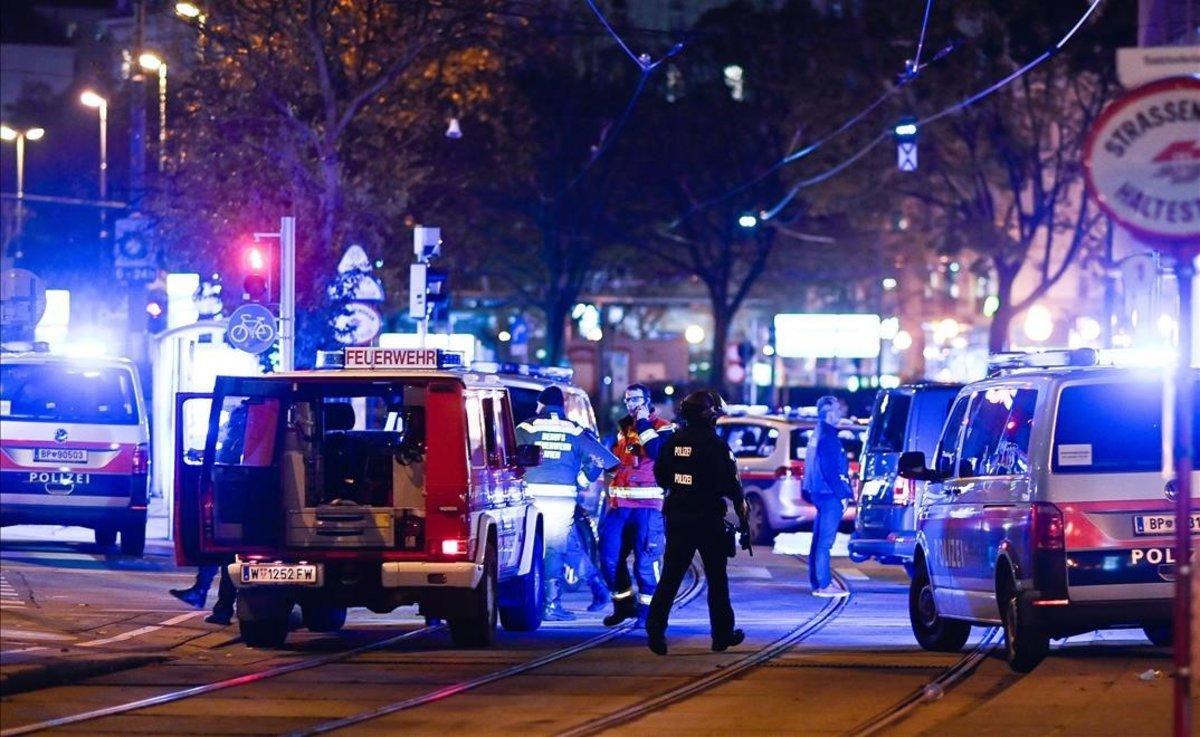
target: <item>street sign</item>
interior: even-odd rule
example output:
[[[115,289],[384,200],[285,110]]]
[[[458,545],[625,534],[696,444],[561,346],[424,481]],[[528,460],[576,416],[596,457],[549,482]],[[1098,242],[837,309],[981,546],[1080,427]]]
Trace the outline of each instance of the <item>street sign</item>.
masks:
[[[1197,118],[1200,113],[1200,78],[1176,77],[1147,84],[1132,91],[1109,105],[1094,124],[1085,143],[1083,160],[1089,192],[1106,214],[1140,238],[1166,246],[1200,240],[1200,142]]]
[[[916,142],[899,142],[897,145],[897,161],[898,169],[903,172],[912,172],[918,170],[918,151]]]
[[[255,303],[249,303],[239,306],[230,317],[226,331],[229,343],[235,348],[253,354],[260,354],[270,349],[277,337],[277,333],[275,317],[271,311],[263,305]]]
[[[147,232],[149,225],[148,219],[138,214],[128,217],[119,219],[115,222],[113,251],[115,272],[118,280],[128,284],[148,283],[154,281],[158,273],[157,253]]]
[[[335,337],[338,342],[344,345],[365,345],[371,343],[382,329],[382,318],[379,312],[369,305],[357,302],[352,302],[345,305],[345,312],[334,318]]]
[[[42,318],[46,307],[44,282],[40,277],[27,270],[14,268],[5,270],[0,277],[0,327],[16,330],[32,330]]]

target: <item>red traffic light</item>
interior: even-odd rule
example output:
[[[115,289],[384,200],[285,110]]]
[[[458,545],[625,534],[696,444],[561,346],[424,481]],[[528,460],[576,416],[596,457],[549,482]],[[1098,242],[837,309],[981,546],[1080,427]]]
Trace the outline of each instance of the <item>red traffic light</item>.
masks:
[[[263,272],[266,268],[266,255],[261,247],[254,245],[247,248],[245,252],[245,260],[248,270],[252,272]]]

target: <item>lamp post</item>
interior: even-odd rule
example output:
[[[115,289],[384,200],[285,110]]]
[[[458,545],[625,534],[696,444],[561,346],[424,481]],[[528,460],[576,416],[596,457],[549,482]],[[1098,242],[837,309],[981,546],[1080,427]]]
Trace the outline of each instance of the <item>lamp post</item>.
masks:
[[[139,64],[145,71],[157,73],[158,83],[158,116],[159,120],[158,141],[158,172],[164,171],[166,163],[166,144],[168,132],[167,121],[167,65],[158,55],[151,53],[142,53],[139,58]]]
[[[91,90],[86,90],[81,95],[80,100],[83,105],[97,109],[99,118],[99,180],[100,200],[106,201],[108,192],[107,183],[107,171],[108,167],[107,152],[107,124],[108,100]],[[102,225],[106,222],[106,208],[100,207],[100,218]]]
[[[33,127],[23,130],[18,130],[5,125],[0,125],[0,140],[15,142],[16,150],[16,193],[17,199],[15,211],[15,236],[19,237],[23,228],[24,204],[24,169],[25,141],[38,141],[44,136],[45,132],[43,128]]]

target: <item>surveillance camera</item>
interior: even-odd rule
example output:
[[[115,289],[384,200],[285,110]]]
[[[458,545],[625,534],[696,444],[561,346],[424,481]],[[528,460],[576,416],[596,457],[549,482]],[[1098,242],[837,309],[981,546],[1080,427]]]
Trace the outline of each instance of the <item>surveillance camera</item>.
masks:
[[[439,256],[441,247],[440,228],[417,226],[414,230],[414,252],[419,260],[425,260]]]

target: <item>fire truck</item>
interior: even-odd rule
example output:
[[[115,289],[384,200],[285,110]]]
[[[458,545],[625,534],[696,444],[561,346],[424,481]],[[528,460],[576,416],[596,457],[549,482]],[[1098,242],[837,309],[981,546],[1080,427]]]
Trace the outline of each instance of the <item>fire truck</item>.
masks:
[[[341,368],[244,377],[218,377],[212,394],[177,394],[177,413],[208,412],[208,430],[204,448],[186,448],[182,430],[176,434],[176,554],[180,565],[222,564],[238,588],[237,612],[241,636],[249,646],[278,647],[286,640],[291,611],[299,605],[305,626],[312,631],[336,631],[345,624],[347,607],[362,606],[380,614],[415,603],[424,617],[446,620],[455,645],[479,648],[493,643],[498,621],[509,631],[533,631],[541,624],[543,563],[542,519],[523,481],[525,469],[540,463],[540,448],[516,445],[512,407],[507,389],[496,376],[461,368],[458,355],[434,350],[352,347],[339,354]]]

